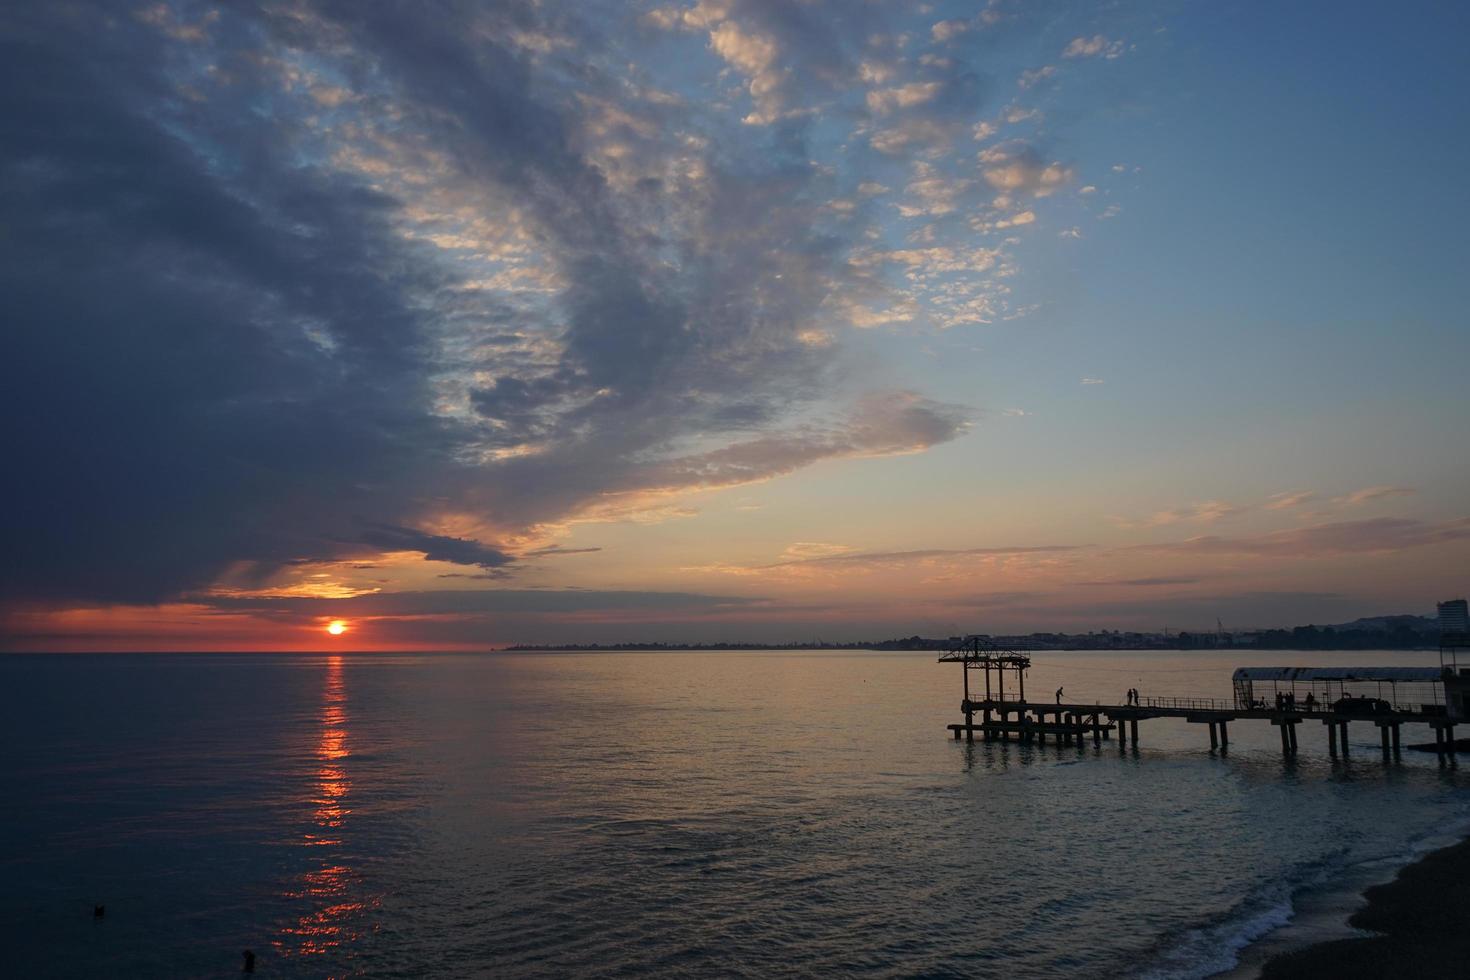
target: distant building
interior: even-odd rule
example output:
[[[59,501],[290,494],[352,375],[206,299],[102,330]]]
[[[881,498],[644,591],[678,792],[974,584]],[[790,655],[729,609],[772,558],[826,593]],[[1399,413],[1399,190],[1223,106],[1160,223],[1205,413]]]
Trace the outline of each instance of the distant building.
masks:
[[[1470,633],[1470,607],[1465,599],[1457,599],[1438,603],[1438,610],[1439,628],[1442,636],[1447,634],[1460,635]]]

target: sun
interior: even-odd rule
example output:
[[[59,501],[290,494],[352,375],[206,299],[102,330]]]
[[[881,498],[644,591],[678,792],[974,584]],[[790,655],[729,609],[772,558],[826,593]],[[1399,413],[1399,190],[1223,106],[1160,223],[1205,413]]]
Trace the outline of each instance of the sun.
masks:
[[[327,632],[335,636],[343,634],[348,628],[346,622],[339,620],[333,620],[326,627]]]

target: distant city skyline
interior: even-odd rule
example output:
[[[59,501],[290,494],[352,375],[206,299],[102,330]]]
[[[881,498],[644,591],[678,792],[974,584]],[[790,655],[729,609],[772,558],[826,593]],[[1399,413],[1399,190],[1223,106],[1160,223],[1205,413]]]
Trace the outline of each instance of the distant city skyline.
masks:
[[[0,517],[0,650],[458,650],[526,643],[709,642],[1079,630],[1256,629],[1414,613],[1470,592],[1470,479],[1464,267],[1468,7],[1428,3],[1409,13],[1364,3],[860,3],[685,2],[417,5],[33,5],[0,16],[8,97],[0,111],[6,356],[0,359],[5,485]]]

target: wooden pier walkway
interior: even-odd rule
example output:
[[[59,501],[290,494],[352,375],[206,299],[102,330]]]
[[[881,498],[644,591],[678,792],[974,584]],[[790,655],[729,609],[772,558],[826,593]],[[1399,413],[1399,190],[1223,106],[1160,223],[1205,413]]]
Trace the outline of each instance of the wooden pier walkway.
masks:
[[[1441,667],[1327,668],[1239,668],[1232,677],[1235,700],[1156,697],[1142,698],[1130,690],[1127,704],[1065,702],[1060,688],[1055,703],[1027,700],[1024,684],[1031,659],[1021,651],[996,647],[983,636],[958,638],[939,662],[963,664],[964,697],[960,706],[965,722],[947,726],[955,738],[995,740],[1082,745],[1089,737],[1096,745],[1116,734],[1120,745],[1139,744],[1139,721],[1169,717],[1207,726],[1211,749],[1222,749],[1229,745],[1229,725],[1234,722],[1265,721],[1278,729],[1283,753],[1294,754],[1299,746],[1298,726],[1315,722],[1325,727],[1329,754],[1349,753],[1349,725],[1369,722],[1379,730],[1384,754],[1399,752],[1403,725],[1423,724],[1433,731],[1435,750],[1443,756],[1457,751],[1455,725],[1470,722],[1470,667],[1460,667],[1454,651],[1470,647],[1470,636],[1462,644],[1457,634],[1452,645],[1441,645]],[[971,671],[983,671],[983,696],[972,686]]]
[[[1425,724],[1433,730],[1436,745],[1441,752],[1454,752],[1456,720],[1411,711],[1368,715],[1329,710],[1236,708],[1224,702],[1197,699],[1143,698],[1138,704],[1034,703],[1017,699],[965,701],[960,706],[970,721],[947,725],[954,738],[973,741],[977,732],[983,739],[1043,743],[1050,737],[1057,744],[1082,744],[1089,737],[1096,745],[1116,734],[1120,744],[1139,744],[1139,721],[1162,718],[1178,718],[1192,724],[1207,725],[1211,749],[1229,745],[1229,724],[1238,721],[1265,721],[1279,729],[1283,752],[1294,753],[1299,746],[1298,725],[1317,722],[1326,728],[1329,753],[1348,752],[1348,726],[1352,723],[1370,723],[1379,729],[1384,751],[1399,752],[1402,725]]]

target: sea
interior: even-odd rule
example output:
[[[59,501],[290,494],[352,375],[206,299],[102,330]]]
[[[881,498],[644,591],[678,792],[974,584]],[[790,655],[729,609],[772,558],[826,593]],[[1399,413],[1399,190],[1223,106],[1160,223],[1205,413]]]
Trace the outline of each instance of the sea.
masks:
[[[1355,724],[1348,756],[1330,757],[1323,726],[1304,723],[1297,756],[1284,758],[1276,730],[1261,721],[1232,724],[1228,749],[1211,751],[1206,727],[1168,719],[1141,722],[1139,746],[955,742],[943,726],[960,720],[961,672],[932,653],[766,651],[442,654],[7,655],[0,660],[0,974],[18,977],[239,977],[247,949],[265,977],[1199,977],[1246,972],[1269,951],[1335,931],[1363,885],[1470,829],[1470,781],[1464,768],[1426,752],[1385,759],[1372,725]],[[1028,690],[1117,704],[1129,687],[1149,695],[1229,698],[1236,665],[1437,665],[1437,652],[1157,652],[1034,652]],[[1431,738],[1428,728],[1408,728],[1405,744]]]

